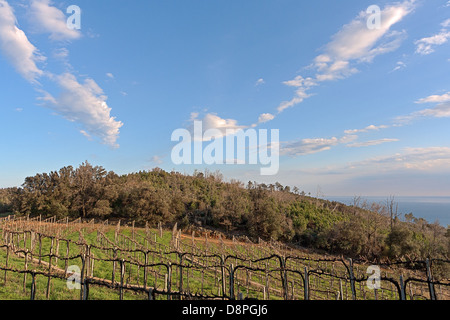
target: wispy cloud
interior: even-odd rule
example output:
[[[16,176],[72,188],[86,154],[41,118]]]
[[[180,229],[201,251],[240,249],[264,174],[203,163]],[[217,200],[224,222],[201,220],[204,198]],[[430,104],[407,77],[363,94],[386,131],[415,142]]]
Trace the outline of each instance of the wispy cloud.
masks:
[[[36,83],[38,78],[44,74],[43,70],[37,67],[36,63],[44,61],[45,59],[38,51],[36,47],[30,42],[24,32],[16,26],[16,19],[12,7],[4,0],[0,0],[0,47],[2,52],[6,58],[13,66],[21,76],[31,83]]]
[[[263,78],[259,78],[255,83],[255,86],[259,86],[265,84],[265,82]]]
[[[450,31],[447,29],[450,25],[450,18],[441,23],[442,28],[439,33],[436,34],[429,37],[425,37],[416,41],[415,40],[416,49],[416,53],[423,55],[427,55],[432,53],[435,51],[435,47],[441,45],[445,44],[450,38]]]
[[[32,21],[35,25],[35,31],[45,33],[50,33],[49,38],[52,40],[73,40],[81,37],[81,33],[77,30],[68,28],[66,21],[67,18],[62,11],[55,7],[50,0],[31,0],[29,12]]]
[[[402,169],[412,169],[424,171],[436,170],[444,168],[448,171],[450,168],[450,147],[428,147],[426,148],[405,148],[400,152],[392,155],[376,157],[357,162],[351,163],[348,167],[349,169],[364,168],[362,169],[371,168],[378,170],[382,169],[391,171]]]
[[[396,65],[391,72],[397,71],[402,69],[406,68],[406,64],[404,62],[400,61],[399,60],[396,64]]]
[[[352,134],[365,132],[372,131],[379,131],[377,130],[388,128],[388,126],[386,125],[377,125],[379,126],[374,125],[370,125],[362,129],[355,129],[345,130],[344,132],[347,134]]]
[[[415,111],[407,115],[399,116],[395,118],[395,122],[399,125],[407,124],[414,120],[418,118],[427,117],[441,118],[450,117],[450,92],[440,95],[431,95],[425,98],[420,99],[415,102],[418,104],[424,104],[428,103],[431,104],[435,104],[433,107]]]
[[[385,138],[381,139],[373,140],[368,141],[360,142],[349,144],[347,144],[347,147],[364,147],[378,145],[389,142],[393,142],[400,141],[397,139],[391,138]]]
[[[370,29],[367,26],[367,20],[370,14],[365,11],[360,12],[357,17],[349,23],[345,25],[333,36],[331,41],[325,45],[323,53],[315,57],[309,68],[315,70],[315,76],[305,78],[301,76],[298,76],[292,80],[282,82],[288,86],[296,87],[294,98],[284,101],[278,106],[277,111],[279,113],[302,102],[312,95],[308,92],[312,87],[317,85],[321,82],[342,79],[346,78],[359,71],[356,66],[360,63],[368,62],[372,62],[375,57],[382,54],[396,50],[400,45],[405,36],[405,31],[392,31],[391,28],[400,21],[414,9],[414,1],[404,1],[404,2],[385,7],[381,12],[381,23],[380,28]]]

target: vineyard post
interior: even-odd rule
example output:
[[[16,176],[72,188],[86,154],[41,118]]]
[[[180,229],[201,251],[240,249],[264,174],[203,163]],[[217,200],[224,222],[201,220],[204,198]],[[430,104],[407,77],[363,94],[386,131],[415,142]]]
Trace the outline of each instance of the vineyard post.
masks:
[[[54,239],[55,238],[51,237],[51,244],[49,257],[48,274],[47,289],[46,293],[46,297],[48,300],[50,295],[51,277],[52,262],[53,252],[53,247]]]
[[[66,240],[66,246],[67,244],[66,251],[65,267],[65,277],[67,274],[68,265],[69,255],[69,247],[70,241],[68,240]]]
[[[433,281],[432,276],[430,264],[430,262],[428,258],[426,260],[426,273],[428,285],[430,293],[430,300],[436,300],[435,290]]]
[[[349,271],[350,281],[352,293],[352,299],[355,300],[356,300],[356,295],[355,280],[353,272],[353,262],[351,258],[349,258]]]
[[[84,279],[83,288],[83,300],[88,300],[89,292],[89,283],[88,279]]]
[[[123,291],[124,281],[125,267],[125,263],[124,259],[121,259],[120,264],[120,289],[119,294],[120,300],[123,300]]]
[[[81,267],[80,278],[80,285],[82,286],[80,292],[80,300],[83,300],[84,292],[84,288],[85,280],[84,282],[85,276],[85,267],[86,253],[84,253],[81,255],[82,269]]]
[[[400,300],[406,300],[406,297],[404,284],[403,275],[400,275],[399,285],[400,287]]]
[[[171,296],[170,293],[171,293],[172,269],[171,262],[168,262],[167,269],[167,300],[171,300]]]
[[[304,270],[304,300],[309,300],[309,279],[307,267],[305,265]]]
[[[230,289],[229,287],[230,295],[230,299],[233,300],[234,300],[234,269],[233,264],[230,264],[229,278],[230,284]]]
[[[28,269],[28,249],[26,249],[25,252],[25,258],[24,267],[25,271],[29,270]],[[27,273],[28,272],[24,272],[23,289],[24,294],[26,291],[26,285]]]
[[[114,252],[113,255],[113,262],[112,279],[112,286],[115,287],[115,271],[116,267],[117,253],[117,248],[115,245],[113,251]]]
[[[153,289],[151,288],[149,288],[148,295],[148,300],[154,300],[153,291]]]
[[[6,260],[5,265],[4,283],[6,286],[7,280],[7,270],[6,270],[8,267],[8,262],[9,254],[10,244],[7,244]]]
[[[182,252],[178,252],[179,258],[179,278],[179,291],[180,295],[179,299],[182,300],[182,295],[181,295],[183,288],[183,269],[182,265],[183,259],[183,254]]]
[[[225,273],[224,256],[222,255],[220,256],[221,268],[221,277],[222,295],[222,300],[224,300],[226,295],[225,280]]]
[[[147,277],[148,277],[147,273],[148,267],[147,268],[148,262],[148,252],[147,250],[144,254],[145,259],[144,262],[144,289],[146,289],[147,285]]]
[[[288,300],[288,289],[287,280],[286,263],[285,259],[283,256],[279,256],[280,266],[280,274],[282,282],[283,291],[284,299],[287,300]]]
[[[40,232],[38,236],[39,240],[39,265],[41,265],[42,248],[42,240]]]
[[[31,272],[32,280],[31,287],[30,300],[35,300],[35,294],[36,290],[35,277],[36,276],[34,271]]]

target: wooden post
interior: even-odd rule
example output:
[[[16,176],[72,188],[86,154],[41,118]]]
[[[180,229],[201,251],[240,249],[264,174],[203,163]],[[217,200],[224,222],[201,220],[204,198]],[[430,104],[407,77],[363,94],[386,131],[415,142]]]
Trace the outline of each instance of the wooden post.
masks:
[[[171,294],[170,296],[171,290],[172,267],[170,262],[168,262],[168,268],[167,266],[168,271],[167,276],[167,289],[166,287],[167,295],[167,300],[171,300]]]
[[[70,242],[68,239],[66,242],[67,247],[66,248],[66,252],[65,267],[65,276],[67,276],[68,263],[69,257],[69,246]]]
[[[221,264],[221,277],[222,295],[222,300],[224,300],[226,295],[225,278],[225,272],[224,257],[222,254],[220,258]]]
[[[304,300],[309,300],[309,277],[307,268],[305,265],[304,270]]]
[[[120,262],[120,274],[121,272],[120,281],[120,289],[119,294],[120,300],[123,300],[123,289],[124,283],[125,267],[125,263],[123,258]]]
[[[49,299],[51,282],[51,277],[52,263],[53,247],[54,239],[55,238],[51,237],[51,244],[49,257],[48,274],[49,274],[48,277],[47,285],[46,298]]]
[[[233,300],[235,299],[234,294],[234,269],[233,264],[230,264],[229,278],[230,284],[229,293],[230,291],[230,299]]]
[[[88,300],[89,292],[89,283],[87,279],[84,279],[83,287],[82,292],[83,290],[83,300]]]
[[[40,233],[38,237],[39,239],[39,265],[41,265],[42,248],[42,242],[41,235]]]
[[[25,259],[24,266],[25,264],[24,268],[26,272],[28,269],[28,251],[26,248],[25,253]],[[26,282],[27,274],[25,271],[24,275],[23,284],[23,291],[25,294],[26,290]]]
[[[343,295],[342,281],[343,280],[339,279],[339,284],[340,292],[339,290],[340,294],[340,300],[344,300]]]
[[[112,286],[115,287],[115,271],[116,267],[117,251],[117,247],[114,247],[113,252],[113,262],[112,279]]]
[[[428,285],[430,293],[430,299],[432,300],[436,300],[435,290],[433,281],[432,276],[430,264],[430,262],[428,258],[426,260],[426,273]]]
[[[35,282],[35,273],[33,272],[31,273],[32,277],[31,290],[30,296],[30,300],[35,300],[36,285]]]
[[[400,300],[406,300],[405,288],[404,286],[403,275],[400,275],[399,286],[400,284]]]
[[[179,292],[180,294],[179,299],[182,300],[183,282],[183,269],[182,265],[183,261],[183,255],[180,251],[179,256],[179,262],[180,260],[179,269]]]
[[[350,281],[352,293],[352,299],[355,300],[356,300],[356,295],[355,280],[353,270],[353,263],[351,258],[349,258],[349,271]]]
[[[7,282],[7,271],[6,269],[8,268],[8,264],[9,252],[10,245],[8,243],[7,247],[6,258],[5,266],[6,270],[5,268],[4,281],[5,286]]]
[[[149,288],[148,295],[148,300],[154,300],[153,293],[153,289],[151,288]]]
[[[80,278],[80,284],[81,288],[80,293],[80,300],[83,300],[84,296],[84,292],[85,276],[85,270],[86,266],[85,265],[86,257],[86,253],[85,253],[81,255],[82,269],[81,267]]]
[[[144,269],[144,289],[146,289],[147,285],[147,275],[148,277],[147,273],[148,267],[147,268],[148,262],[148,252],[145,252]]]

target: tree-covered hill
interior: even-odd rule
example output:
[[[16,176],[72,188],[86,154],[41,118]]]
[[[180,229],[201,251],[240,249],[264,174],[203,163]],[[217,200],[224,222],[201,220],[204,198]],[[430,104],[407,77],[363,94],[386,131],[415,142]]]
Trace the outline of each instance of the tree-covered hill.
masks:
[[[400,220],[395,210],[394,199],[387,199],[386,204],[369,204],[356,201],[353,207],[308,196],[296,188],[291,189],[277,182],[269,185],[250,182],[245,185],[239,181],[224,182],[221,173],[195,172],[192,176],[174,172],[167,172],[157,168],[152,170],[120,175],[85,162],[76,169],[69,165],[59,170],[28,177],[20,188],[0,189],[0,214],[8,212],[33,216],[39,215],[46,216],[55,215],[59,218],[72,217],[134,220],[138,223],[156,225],[160,222],[168,226],[177,223],[179,227],[186,228],[190,225],[199,225],[216,229],[229,234],[243,234],[255,238],[272,239],[334,253],[371,258],[428,257],[448,257],[450,249],[450,231],[436,223],[432,224],[411,214],[405,215],[405,220]]]

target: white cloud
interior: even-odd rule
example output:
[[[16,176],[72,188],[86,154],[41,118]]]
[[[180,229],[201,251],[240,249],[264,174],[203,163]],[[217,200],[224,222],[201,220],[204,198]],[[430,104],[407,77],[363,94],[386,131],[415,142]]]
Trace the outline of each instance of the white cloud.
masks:
[[[198,119],[199,113],[195,112],[192,112],[190,118],[190,122],[197,121],[202,121],[202,132],[204,141],[208,141],[213,138],[204,134],[206,130],[213,129],[218,129],[221,133],[221,138],[228,134],[232,134],[236,130],[248,128],[247,126],[238,125],[237,120],[231,119],[224,119],[220,117],[215,114],[211,113],[206,114],[202,119]],[[193,131],[193,126],[190,126],[189,130]],[[219,138],[218,136],[214,138]]]
[[[268,113],[264,113],[260,115],[258,119],[258,123],[264,123],[272,120],[276,117],[272,114]]]
[[[111,73],[106,73],[106,76],[111,79],[114,79],[114,75]]]
[[[400,21],[414,9],[414,0],[412,0],[385,7],[381,12],[381,24],[379,29],[369,29],[366,24],[370,14],[365,11],[360,12],[358,16],[349,23],[345,25],[333,36],[331,41],[325,47],[324,52],[316,57],[310,67],[316,71],[315,76],[304,79],[302,76],[298,76],[292,80],[286,81],[283,84],[296,88],[295,95],[291,100],[283,101],[277,108],[279,114],[286,109],[302,102],[312,95],[308,93],[312,86],[318,85],[319,82],[336,80],[346,78],[357,72],[356,64],[364,62],[371,62],[376,56],[396,50],[405,36],[405,31],[391,31],[391,27]]]
[[[83,83],[79,83],[75,76],[69,73],[66,73],[61,75],[52,77],[62,89],[60,95],[56,98],[47,93],[41,99],[45,103],[44,105],[50,108],[63,117],[70,121],[79,123],[84,128],[80,132],[87,136],[95,136],[101,139],[102,143],[114,147],[118,147],[117,141],[119,134],[119,130],[123,123],[114,119],[110,114],[111,109],[106,103],[107,98],[101,89],[93,79],[86,79]]]
[[[450,27],[450,18],[441,23],[441,26],[445,28],[448,27]]]
[[[294,156],[311,154],[321,152],[327,150],[336,145],[339,144],[339,139],[335,137],[327,139],[322,138],[302,139],[301,140],[289,143],[281,148],[280,153],[282,155]]]
[[[415,40],[416,49],[416,53],[423,55],[427,55],[432,53],[435,51],[434,47],[445,44],[450,38],[450,31],[447,30],[448,27],[450,27],[450,19],[447,19],[441,23],[442,28],[439,33],[436,34],[429,37],[425,37],[416,41]]]
[[[406,64],[404,62],[400,61],[399,60],[396,64],[396,65],[392,71],[390,72],[392,72],[402,69],[406,68]]]
[[[450,168],[450,147],[427,147],[425,148],[406,148],[401,152],[392,155],[375,157],[358,162],[351,163],[348,167],[350,169],[355,169],[360,168],[366,171],[368,167],[376,171],[382,170],[387,171],[391,171],[403,169],[408,170],[414,169],[423,171],[440,170],[444,169],[448,171]]]
[[[423,55],[427,55],[430,54],[435,51],[434,46],[442,45],[443,44],[447,42],[450,37],[450,31],[443,29],[441,32],[435,35],[417,40],[415,43],[417,47],[416,48],[416,53]]]
[[[414,116],[429,116],[439,118],[450,117],[450,102],[442,102],[444,103],[440,103],[434,107],[418,111],[412,114]]]
[[[448,92],[442,95],[431,95],[425,98],[420,99],[415,103],[439,103],[446,102],[450,101],[450,92]]]
[[[264,79],[261,78],[257,80],[255,84],[255,86],[257,86],[261,85],[265,83]]]
[[[57,8],[51,5],[53,3],[49,0],[31,0],[30,9],[29,13],[32,21],[34,22],[36,26],[35,30],[38,32],[50,33],[49,39],[54,40],[69,40],[78,39],[81,35],[79,31],[73,29],[69,29],[66,22],[67,18],[63,12]]]
[[[45,60],[43,56],[39,54],[37,48],[32,44],[30,42],[24,32],[16,26],[16,18],[12,9],[6,0],[0,0],[0,47],[7,60],[12,64],[19,74],[29,81],[33,83],[37,82],[37,78],[43,75],[43,71],[37,67],[36,63]]]
[[[381,125],[377,126],[373,125],[370,125],[362,129],[357,129],[345,130],[344,132],[347,134],[352,134],[364,132],[373,131],[379,131],[377,130],[388,128],[388,126],[386,125]]]
[[[53,57],[59,59],[64,59],[68,58],[69,54],[69,50],[68,49],[63,47],[64,48],[59,48],[53,51]]]
[[[347,147],[361,147],[372,146],[381,144],[389,142],[393,142],[400,141],[397,139],[393,139],[385,138],[383,139],[371,140],[369,141],[347,144]]]

